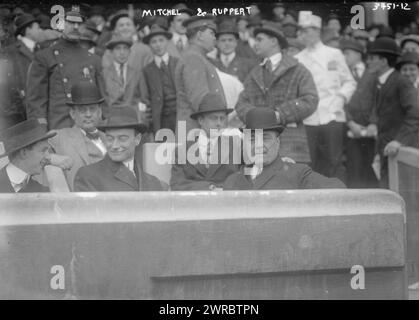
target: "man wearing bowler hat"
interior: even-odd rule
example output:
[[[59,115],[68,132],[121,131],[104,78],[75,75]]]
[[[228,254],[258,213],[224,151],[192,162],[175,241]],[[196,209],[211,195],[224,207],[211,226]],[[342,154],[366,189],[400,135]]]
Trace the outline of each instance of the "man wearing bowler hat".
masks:
[[[49,192],[49,188],[43,186],[33,179],[32,176],[41,174],[42,170],[48,159],[50,147],[47,140],[55,135],[55,133],[47,133],[45,125],[40,125],[37,119],[30,119],[20,123],[3,131],[0,138],[0,157],[8,156],[10,163],[0,170],[0,193],[15,193],[38,192]]]
[[[135,159],[135,148],[140,144],[142,133],[146,132],[147,126],[138,122],[136,111],[130,107],[112,108],[106,124],[97,128],[105,132],[105,143],[107,150],[107,154],[104,159],[96,163],[80,168],[76,175],[74,183],[74,191],[78,192],[85,191],[161,191],[166,188],[159,179],[142,171],[140,159]]]
[[[196,164],[188,158],[185,165],[178,162],[179,156],[176,158],[176,162],[172,167],[172,172],[170,184],[172,190],[209,190],[222,189],[225,179],[231,174],[238,171],[242,156],[236,157],[237,163],[234,163],[233,145],[235,137],[223,135],[223,129],[227,128],[228,115],[234,109],[228,109],[225,103],[220,96],[209,92],[202,100],[198,110],[191,114],[191,118],[198,121],[201,130],[195,142],[188,141],[186,145],[186,151],[189,152],[195,151],[195,155],[198,160]],[[235,144],[240,147],[240,142]]]
[[[312,76],[308,70],[294,58],[282,52],[288,45],[287,40],[279,29],[275,25],[266,24],[254,31],[256,39],[255,49],[259,56],[263,58],[263,62],[252,69],[244,84],[244,89],[241,93],[235,108],[240,118],[244,122],[247,113],[254,108],[269,108],[275,111],[277,123],[287,127],[281,138],[282,155],[289,157],[298,162],[309,163],[310,157],[306,133],[302,121],[316,110],[318,99],[318,94]]]
[[[190,44],[188,49],[184,53],[182,59],[178,64],[176,69],[177,101],[177,126],[186,124],[186,132],[194,128],[198,128],[198,122],[190,117],[193,112],[197,111],[204,96],[208,93],[214,93],[220,95],[225,102],[224,91],[220,80],[213,64],[207,59],[206,54],[214,49],[216,26],[213,20],[212,16],[194,16],[184,22]]]
[[[368,49],[367,65],[370,72],[376,72],[378,76],[376,84],[373,90],[373,96],[375,101],[373,111],[376,122],[369,125],[367,129],[368,135],[377,135],[377,146],[381,166],[380,187],[388,188],[388,156],[393,156],[397,154],[399,148],[403,145],[410,145],[414,143],[419,129],[419,108],[417,92],[412,83],[395,69],[398,57],[400,56],[400,49],[394,39],[387,37],[381,37],[374,41]]]
[[[97,162],[103,159],[106,154],[105,138],[105,134],[97,129],[102,117],[102,105],[104,100],[95,84],[88,81],[83,81],[73,85],[71,92],[72,94],[72,101],[68,102],[70,116],[74,122],[74,126],[70,128],[65,128],[54,131],[58,134],[49,140],[51,145],[56,153],[68,156],[74,161],[73,167],[69,170],[65,172],[68,185],[71,191],[73,189],[74,179],[77,172],[81,167]]]
[[[244,143],[245,148],[244,152],[253,154],[259,149],[263,150],[262,161],[244,166],[240,172],[235,173],[228,177],[224,184],[224,190],[269,190],[292,189],[342,188],[345,188],[344,184],[337,178],[328,178],[315,172],[305,164],[300,164],[285,162],[281,159],[280,150],[280,141],[279,137],[285,128],[275,120],[275,111],[269,108],[254,108],[246,114],[246,129],[251,131],[250,135],[245,132],[244,139],[250,139],[250,142]],[[255,147],[255,130],[262,129],[263,137],[263,148]],[[249,145],[251,150],[246,149]]]
[[[46,124],[50,130],[71,127],[74,123],[69,115],[67,102],[71,100],[71,89],[74,84],[83,80],[91,81],[97,85],[103,96],[106,94],[103,77],[100,57],[89,52],[80,45],[80,33],[79,28],[83,20],[78,8],[74,7],[72,10],[67,12],[65,16],[63,36],[49,47],[36,53],[34,60],[29,69],[28,74],[27,103],[27,114],[28,118],[35,118]],[[107,112],[105,108],[104,112],[105,116]]]

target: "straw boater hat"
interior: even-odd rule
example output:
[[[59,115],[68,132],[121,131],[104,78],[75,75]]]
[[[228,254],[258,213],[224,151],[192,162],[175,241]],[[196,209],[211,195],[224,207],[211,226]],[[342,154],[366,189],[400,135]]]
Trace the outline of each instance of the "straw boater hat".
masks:
[[[117,107],[111,109],[109,116],[104,124],[98,126],[97,128],[102,131],[109,129],[119,129],[130,128],[138,130],[140,133],[144,133],[147,129],[147,125],[138,121],[137,113],[133,107],[127,106]]]
[[[56,132],[47,133],[47,129],[46,125],[42,123],[37,119],[30,119],[19,123],[9,128],[2,131],[0,138],[0,156],[6,156],[12,153],[21,149],[29,146],[37,142],[45,140],[50,138],[56,135]]]
[[[268,130],[272,130],[277,131],[280,135],[283,131],[285,127],[277,123],[277,118],[274,110],[270,108],[264,107],[256,107],[247,112],[245,120],[245,129],[255,130],[257,129]],[[243,131],[242,127],[240,130]]]
[[[172,33],[169,32],[160,25],[158,24],[153,24],[150,29],[150,33],[142,39],[145,44],[149,44],[149,43],[154,36],[161,35],[165,36],[169,41],[172,37]]]
[[[87,105],[98,104],[102,103],[105,99],[101,95],[97,87],[93,82],[87,81],[82,81],[73,85],[71,89],[71,96],[72,100],[66,103],[71,106],[80,105]]]
[[[212,93],[207,93],[203,98],[199,106],[198,111],[195,112],[190,115],[191,119],[197,120],[198,116],[209,113],[214,112],[218,112],[223,111],[227,114],[231,113],[234,110],[230,108],[227,108],[226,104],[223,100],[220,95]]]

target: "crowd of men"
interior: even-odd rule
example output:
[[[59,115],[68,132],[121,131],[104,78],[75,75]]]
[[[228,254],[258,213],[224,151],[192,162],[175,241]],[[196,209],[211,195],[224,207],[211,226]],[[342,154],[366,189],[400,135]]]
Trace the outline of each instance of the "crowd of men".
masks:
[[[199,16],[184,4],[175,5],[178,15],[143,17],[140,9],[120,10],[108,16],[100,5],[85,9],[75,5],[66,10],[62,30],[54,29],[47,16],[36,10],[8,7],[14,38],[2,42],[0,57],[0,155],[3,164],[0,173],[0,192],[42,192],[50,190],[41,175],[46,164],[61,167],[70,191],[239,190],[321,188],[388,188],[387,157],[396,155],[401,146],[419,147],[419,34],[410,34],[396,40],[393,31],[387,26],[371,26],[368,31],[341,27],[339,17],[330,14],[325,20],[309,11],[296,12],[290,4],[276,3],[273,7],[273,19],[263,19],[256,4],[251,4],[251,14],[246,16]],[[198,132],[186,146],[189,151],[195,144],[198,163],[180,161],[180,146],[175,150],[170,181],[166,183],[145,172],[143,166],[143,145],[148,142],[168,143],[158,139],[162,130]],[[239,162],[232,160],[237,144],[245,150]],[[262,154],[262,161],[254,161],[249,154]],[[224,160],[222,145],[230,151]],[[257,132],[262,133],[260,144]]]

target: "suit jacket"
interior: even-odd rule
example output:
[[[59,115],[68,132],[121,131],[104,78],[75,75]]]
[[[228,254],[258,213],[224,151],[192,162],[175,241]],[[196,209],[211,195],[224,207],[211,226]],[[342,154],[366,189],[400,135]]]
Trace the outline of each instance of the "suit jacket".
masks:
[[[281,141],[281,155],[289,157],[298,162],[309,162],[310,158],[305,128],[302,121],[316,110],[319,99],[312,75],[304,66],[295,59],[287,54],[283,54],[282,59],[273,73],[273,78],[270,85],[265,84],[264,79],[264,67],[260,65],[254,67],[244,82],[244,89],[241,93],[235,108],[240,118],[243,122],[248,111],[255,107],[269,107],[280,113],[280,124],[288,125],[280,137]],[[297,127],[291,127],[290,124],[297,124]]]
[[[163,83],[158,66],[156,65],[155,60],[146,66],[143,70],[142,74],[141,87],[141,94],[142,100],[145,104],[151,108],[152,112],[153,130],[155,134],[161,127],[161,114],[163,106],[164,101],[163,90]],[[168,66],[172,79],[175,79],[175,72],[179,59],[169,55],[169,59]]]
[[[419,102],[417,92],[412,83],[406,78],[400,75],[399,71],[393,71],[390,75],[387,80],[378,92],[377,86],[374,89],[374,95],[376,98],[375,113],[378,130],[378,150],[383,156],[383,150],[387,143],[393,140],[397,140],[404,145],[411,145],[417,136],[419,129]]]
[[[128,105],[131,106],[140,102],[140,91],[139,87],[140,79],[140,70],[133,67],[128,64],[127,69],[126,82],[125,89],[116,69],[114,63],[105,68],[103,72],[107,91],[108,95],[108,104],[110,107],[119,106],[124,106]]]
[[[345,188],[345,186],[338,178],[328,178],[315,172],[309,167],[303,164],[284,163],[279,156],[272,164],[264,167],[262,172],[254,181],[248,176],[244,175],[244,168],[239,172],[235,173],[228,177],[224,184],[224,190],[273,190],[296,189],[308,189],[331,188]]]
[[[6,167],[3,167],[0,171],[0,193],[15,193],[8,176],[6,171]],[[18,193],[23,193],[42,192],[49,192],[49,188],[42,185],[37,182],[31,178],[30,178],[28,183],[25,188],[21,189]]]
[[[149,46],[141,42],[138,41],[133,44],[131,48],[131,52],[128,61],[128,65],[132,67],[135,70],[141,70],[149,63],[153,61],[153,55],[151,50]],[[111,52],[107,49],[104,53],[102,59],[102,63],[104,70],[112,65],[114,60]]]
[[[258,60],[258,57],[256,53],[252,47],[251,48],[249,44],[247,41],[239,40],[238,43],[237,47],[236,52],[239,57],[254,59]]]
[[[64,171],[68,185],[71,191],[74,189],[74,179],[77,172],[80,168],[102,160],[105,157],[102,153],[90,139],[83,134],[80,128],[74,126],[71,128],[67,128],[56,130],[57,135],[50,139],[49,142],[57,154],[68,156],[73,159],[74,163],[73,167],[69,170]],[[99,131],[100,136],[103,142],[105,139],[105,134]]]
[[[163,191],[166,189],[162,182],[157,178],[142,171],[138,163],[135,164],[135,166],[137,179],[123,163],[118,163],[111,160],[109,156],[105,156],[104,159],[96,163],[80,168],[77,173],[74,182],[74,191],[78,192],[93,191],[113,192],[122,191]]]
[[[221,143],[218,144],[218,160],[217,164],[209,164],[208,169],[204,163],[192,164],[186,160],[186,164],[178,164],[178,158],[177,153],[179,149],[176,150],[176,161],[172,168],[170,184],[172,190],[209,190],[210,185],[215,185],[216,187],[223,188],[224,182],[230,175],[239,170],[239,164],[234,164],[233,160],[232,138],[229,139],[230,144],[229,153],[228,155],[223,155],[227,158],[222,158],[223,154],[221,151]],[[195,143],[190,141],[187,144],[187,151]],[[199,152],[197,149],[196,153],[197,157]]]
[[[215,67],[206,57],[202,49],[192,43],[185,52],[177,65],[175,73],[176,77],[175,81],[177,86],[177,121],[186,121],[186,132],[193,128],[198,128],[198,122],[190,118],[190,114],[198,110],[199,105],[203,97],[210,92],[218,94],[225,100],[223,88]]]
[[[72,85],[80,81],[91,80],[97,85],[103,97],[106,97],[106,93],[101,64],[100,57],[87,51],[77,43],[61,38],[49,47],[35,53],[35,58],[28,71],[28,84],[31,85],[27,87],[27,114],[28,118],[43,118],[47,119],[48,125],[48,129],[59,129],[73,126],[74,122],[69,115],[69,107],[66,102],[71,101],[71,89]],[[104,104],[103,109],[104,118],[108,114]]]
[[[217,59],[211,59],[211,62],[221,71],[237,77],[243,84],[247,76],[253,68],[257,64],[257,60],[248,58],[240,57],[236,55],[227,68],[222,62],[218,54]]]

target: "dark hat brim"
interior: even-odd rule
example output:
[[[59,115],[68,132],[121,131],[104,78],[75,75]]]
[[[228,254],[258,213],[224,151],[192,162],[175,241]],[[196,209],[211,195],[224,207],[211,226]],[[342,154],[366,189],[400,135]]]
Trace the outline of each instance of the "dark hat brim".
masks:
[[[148,44],[154,36],[162,35],[166,37],[169,41],[171,39],[173,35],[170,32],[166,31],[159,31],[157,32],[151,33],[144,37],[143,39],[143,43]]]
[[[71,106],[84,105],[88,105],[99,104],[105,101],[105,99],[103,98],[100,99],[95,101],[83,102],[79,102],[69,101],[65,103],[69,105]]]
[[[418,66],[419,68],[419,62],[417,59],[416,61],[413,59],[405,59],[407,60],[402,60],[397,62],[396,65],[396,69],[398,69],[402,67],[403,65],[408,64],[414,64]]]
[[[253,131],[257,130],[270,131],[276,131],[280,134],[284,131],[285,127],[280,125],[275,126],[263,128],[255,128],[239,128],[239,129],[242,133],[245,129]]]
[[[394,50],[378,49],[372,49],[374,50],[369,50],[368,49],[367,54],[381,54],[381,53],[394,55],[395,56],[401,56],[401,53],[393,51]]]
[[[111,30],[114,30],[116,26],[117,21],[121,18],[124,17],[129,17],[129,16],[128,12],[125,12],[117,14],[115,16],[114,15],[110,21],[110,26]]]
[[[227,30],[221,30],[215,34],[217,38],[222,35],[226,34],[230,34],[234,35],[238,40],[239,38],[239,33],[237,31]]]
[[[124,44],[130,47],[133,45],[133,42],[132,42],[125,40],[122,39],[118,40],[112,40],[107,43],[106,46],[107,49],[111,50],[116,46],[120,44]]]
[[[231,108],[220,108],[218,109],[209,110],[203,111],[199,111],[191,114],[190,117],[191,118],[195,120],[201,115],[209,113],[218,112],[226,112],[226,114],[229,114],[235,110]]]
[[[43,141],[53,137],[58,133],[56,132],[51,132],[41,136],[43,137],[34,138],[19,146],[17,146],[13,148],[10,150],[6,150],[6,152],[2,155],[0,156],[7,156],[12,153],[27,147],[41,141]]]
[[[190,15],[191,16],[195,15],[195,14],[194,10],[187,8],[183,8],[185,9],[178,9],[178,11],[176,12],[181,13],[186,13]]]
[[[34,22],[38,22],[36,23],[41,24],[41,20],[37,19],[38,18],[35,18],[31,19],[23,24],[17,28],[16,29],[14,34],[15,34],[16,37],[20,32],[20,31],[26,27],[30,24]]]
[[[126,123],[128,124],[124,124],[116,125],[118,124],[112,125],[105,124],[101,125],[98,125],[97,128],[102,131],[113,129],[135,129],[139,131],[141,133],[145,133],[147,130],[147,125],[139,123]]]
[[[260,27],[259,27],[254,30],[254,35],[255,37],[260,33],[268,34],[269,35],[277,38],[282,49],[287,48],[288,46],[288,42],[284,36],[277,32],[268,28]]]

